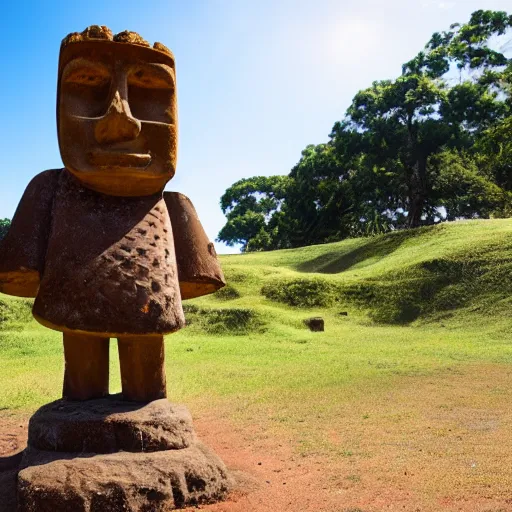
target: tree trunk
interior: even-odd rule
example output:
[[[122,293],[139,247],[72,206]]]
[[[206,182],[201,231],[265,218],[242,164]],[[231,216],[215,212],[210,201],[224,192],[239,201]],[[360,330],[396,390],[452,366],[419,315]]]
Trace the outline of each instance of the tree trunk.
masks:
[[[407,219],[407,224],[409,228],[419,227],[422,223],[422,216],[427,198],[426,169],[427,165],[426,158],[420,157],[414,164],[409,187],[409,207]]]
[[[421,150],[418,146],[417,132],[413,122],[413,112],[410,111],[407,120],[409,160],[410,177],[408,189],[409,208],[407,218],[407,226],[412,229],[421,225],[423,211],[427,197],[426,176],[427,159],[421,154]]]

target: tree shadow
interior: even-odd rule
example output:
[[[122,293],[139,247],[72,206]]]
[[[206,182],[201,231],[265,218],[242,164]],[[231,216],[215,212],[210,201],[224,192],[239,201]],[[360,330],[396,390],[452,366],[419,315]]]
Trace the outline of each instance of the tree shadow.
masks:
[[[435,230],[437,236],[440,226],[428,226],[420,228],[402,230],[369,238],[361,245],[351,250],[340,253],[340,250],[336,251],[332,251],[300,264],[296,267],[298,271],[309,273],[316,273],[333,274],[345,271],[357,264],[362,262],[370,258],[375,258],[382,259],[397,250],[402,244],[408,240],[423,236],[428,234]]]

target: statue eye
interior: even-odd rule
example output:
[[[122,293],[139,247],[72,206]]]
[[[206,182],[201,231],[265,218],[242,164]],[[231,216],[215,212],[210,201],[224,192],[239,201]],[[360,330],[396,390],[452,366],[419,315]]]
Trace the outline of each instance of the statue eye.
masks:
[[[165,66],[151,64],[146,66],[138,66],[133,68],[128,77],[128,101],[132,114],[140,120],[163,122],[169,124],[174,123],[174,73],[172,69]]]
[[[142,121],[153,121],[171,124],[175,122],[174,117],[174,91],[170,89],[154,89],[131,84],[128,87],[128,101],[132,114],[138,119]]]
[[[108,102],[111,84],[111,80],[110,76],[100,73],[91,72],[89,69],[76,69],[64,78],[61,91],[61,100],[68,110],[75,115],[90,117],[98,117],[104,114],[108,106]]]

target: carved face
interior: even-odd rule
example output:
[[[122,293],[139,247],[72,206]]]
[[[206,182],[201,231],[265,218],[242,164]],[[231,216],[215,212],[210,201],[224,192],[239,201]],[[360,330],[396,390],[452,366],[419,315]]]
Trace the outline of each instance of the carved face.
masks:
[[[176,168],[177,142],[176,82],[173,58],[153,49],[130,44],[107,41],[97,41],[72,44],[62,50],[59,68],[58,119],[60,152],[65,166],[87,187],[105,194],[121,196],[138,196],[154,194],[164,189],[165,183],[173,177]]]

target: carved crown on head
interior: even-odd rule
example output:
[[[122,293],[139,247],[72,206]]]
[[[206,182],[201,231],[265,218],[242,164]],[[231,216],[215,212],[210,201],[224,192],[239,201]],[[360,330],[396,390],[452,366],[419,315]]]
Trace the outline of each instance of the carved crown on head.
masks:
[[[74,32],[69,34],[62,40],[61,49],[75,43],[94,41],[110,41],[131,44],[151,48],[151,44],[135,32],[126,30],[114,35],[112,31],[107,26],[91,25],[81,32]],[[173,58],[173,54],[166,46],[159,42],[155,42],[152,48],[159,51],[167,54]]]

